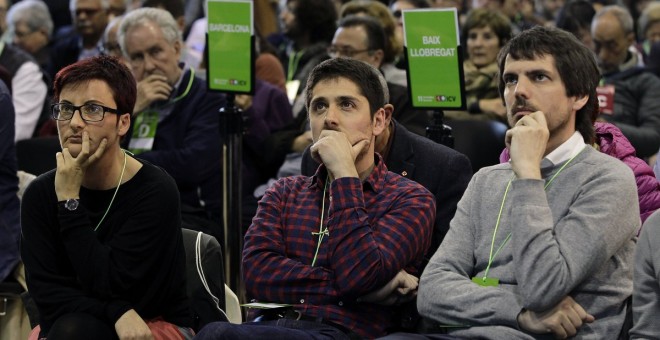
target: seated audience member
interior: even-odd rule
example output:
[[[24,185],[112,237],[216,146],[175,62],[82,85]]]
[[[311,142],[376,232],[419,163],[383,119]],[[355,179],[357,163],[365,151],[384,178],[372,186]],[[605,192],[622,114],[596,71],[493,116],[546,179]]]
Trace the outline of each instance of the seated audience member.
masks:
[[[0,169],[0,282],[4,281],[12,272],[19,261],[19,241],[21,229],[19,219],[19,200],[17,194],[18,188],[17,165],[15,150],[14,135],[14,113],[11,95],[4,81],[0,80],[0,132],[0,162],[3,166]]]
[[[127,13],[123,18],[119,28],[118,41],[138,83],[138,92],[134,110],[134,126],[127,139],[128,148],[140,158],[163,168],[175,179],[181,196],[184,226],[216,235],[213,231],[217,224],[199,225],[200,221],[208,221],[208,212],[220,209],[221,147],[218,110],[225,105],[225,95],[207,91],[206,82],[196,76],[194,68],[179,63],[182,46],[181,33],[175,20],[167,11],[155,8],[141,8]],[[204,207],[201,199],[202,195],[206,200]]]
[[[634,42],[633,19],[625,8],[615,5],[605,7],[596,13],[591,28],[595,49],[596,56],[603,76],[603,83],[613,97],[611,107],[604,107],[599,118],[616,125],[634,146],[638,156],[644,158],[654,155],[660,147],[660,82],[659,78],[638,65],[642,62],[632,46]]]
[[[399,174],[422,185],[435,195],[436,203],[436,214],[433,238],[427,255],[427,260],[432,256],[449,228],[449,223],[456,211],[456,206],[463,194],[472,175],[472,168],[467,157],[452,149],[411,132],[402,125],[392,118],[392,112],[397,109],[390,104],[383,106],[385,113],[385,129],[375,140],[375,152],[380,154],[389,171]],[[320,164],[311,158],[310,147],[303,153],[301,169],[304,176],[312,176]],[[389,95],[386,91],[385,102],[389,103]]]
[[[56,73],[62,68],[79,60],[93,56],[99,55],[103,52],[102,41],[102,37],[106,26],[109,20],[108,16],[109,12],[109,2],[106,0],[70,0],[69,6],[73,22],[73,31],[65,37],[61,39],[56,39],[54,44],[51,49],[51,60],[48,68],[48,72],[50,79],[54,79]]]
[[[511,25],[509,19],[498,12],[483,8],[472,10],[468,15],[461,33],[467,48],[467,58],[463,64],[465,91],[467,111],[444,111],[447,119],[482,119],[506,121],[506,110],[498,93],[498,72],[497,55],[502,46],[511,38]]]
[[[7,15],[7,20],[10,32],[12,32],[13,39],[12,40],[14,44],[33,56],[37,63],[45,71],[47,68],[50,57],[50,43],[53,30],[53,22],[47,6],[42,0],[23,0],[13,5],[10,9]]]
[[[658,271],[660,267],[660,254],[657,250],[657,246],[660,241],[660,212],[656,212],[650,216],[644,224],[636,246],[635,255],[635,260],[632,303],[633,326],[629,333],[631,339],[652,339],[657,338],[660,333],[660,323],[657,322],[657,316],[660,315],[660,279],[658,276]]]
[[[375,153],[375,138],[386,129],[384,81],[379,71],[363,62],[344,58],[336,58],[319,64],[310,74],[306,89],[306,100],[313,137],[312,156],[323,164],[312,177],[300,176],[282,178],[269,189],[259,203],[259,209],[246,235],[243,256],[243,269],[248,297],[259,301],[292,304],[291,310],[278,316],[264,315],[261,321],[238,325],[215,323],[208,325],[197,335],[197,339],[278,338],[324,338],[345,339],[357,337],[370,338],[382,335],[392,326],[396,305],[415,296],[418,269],[430,243],[435,209],[434,197],[419,184],[388,171],[381,157]]]
[[[591,27],[592,20],[596,13],[592,4],[592,3],[586,0],[567,1],[562,7],[558,15],[555,23],[556,27],[572,33],[579,40],[589,48],[593,50],[595,49],[590,29]]]
[[[396,20],[387,6],[380,2],[375,0],[361,0],[357,1],[349,1],[341,7],[340,20],[350,15],[365,15],[373,17],[382,25],[385,36],[385,44],[384,44],[382,61],[380,68],[387,82],[402,86],[407,87],[407,77],[406,70],[397,68],[394,64],[398,56],[403,53],[403,41],[398,39],[396,32],[397,25]]]
[[[511,156],[510,162],[483,169],[474,176],[459,204],[446,237],[422,274],[417,302],[420,314],[449,329],[450,334],[461,337],[498,339],[554,337],[564,338],[576,335],[580,338],[607,339],[627,331],[623,329],[627,301],[632,292],[632,265],[635,240],[640,221],[634,176],[625,164],[588,146],[594,142],[593,118],[598,110],[596,90],[599,79],[599,72],[592,53],[571,34],[555,28],[535,27],[514,37],[499,53],[501,95],[504,99],[511,128],[506,134],[506,144]]]
[[[15,141],[31,138],[35,131],[46,100],[48,89],[42,71],[32,56],[13,45],[6,44],[0,41],[0,65],[7,69],[11,77],[11,85],[7,84],[11,88],[12,100],[15,112]]]
[[[191,339],[192,335],[185,280],[185,255],[181,231],[179,198],[175,183],[165,171],[149,163],[135,159],[120,148],[120,139],[128,133],[136,94],[135,80],[126,66],[114,57],[101,56],[86,59],[69,66],[60,71],[54,81],[54,96],[56,103],[52,107],[53,117],[57,122],[62,151],[56,154],[57,168],[40,176],[29,185],[23,196],[21,210],[22,237],[21,252],[25,266],[28,289],[38,308],[40,326],[33,330],[29,339],[126,339],[130,338]]]
[[[638,25],[639,39],[640,37],[641,43],[637,46],[644,58],[644,64],[647,65],[651,62],[649,59],[651,55],[651,48],[654,43],[660,42],[660,3],[656,2],[648,4],[648,7],[644,10],[639,18]]]

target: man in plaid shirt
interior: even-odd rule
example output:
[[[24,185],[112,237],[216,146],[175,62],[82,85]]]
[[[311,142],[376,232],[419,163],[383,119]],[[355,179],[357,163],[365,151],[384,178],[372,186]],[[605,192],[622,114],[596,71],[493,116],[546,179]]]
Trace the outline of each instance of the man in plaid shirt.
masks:
[[[434,196],[419,184],[388,171],[380,155],[374,153],[374,139],[385,129],[384,114],[388,96],[382,75],[374,68],[360,61],[337,57],[319,64],[312,72],[307,83],[306,100],[314,143],[311,149],[313,157],[323,164],[312,177],[301,176],[282,178],[266,192],[245,238],[243,269],[248,296],[260,302],[273,302],[293,305],[291,309],[264,315],[266,320],[236,325],[221,323],[210,324],[198,334],[198,339],[239,338],[310,338],[325,339],[372,338],[383,335],[393,326],[398,305],[413,298],[416,294],[420,263],[430,243],[435,215]]]

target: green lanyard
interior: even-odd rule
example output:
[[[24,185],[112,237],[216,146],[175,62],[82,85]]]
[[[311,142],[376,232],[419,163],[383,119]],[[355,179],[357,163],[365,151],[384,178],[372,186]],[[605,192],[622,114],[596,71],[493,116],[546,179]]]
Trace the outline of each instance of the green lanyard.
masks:
[[[287,81],[292,81],[299,65],[300,60],[304,54],[305,50],[304,49],[302,50],[297,52],[293,52],[293,55],[289,58],[289,62],[287,72]]]
[[[321,220],[319,226],[319,232],[312,232],[312,235],[318,235],[317,245],[313,260],[311,266],[315,266],[315,264],[320,247],[323,240],[324,236],[329,236],[329,232],[327,226],[324,230],[323,225],[325,210],[325,198],[329,180],[329,175],[326,179],[323,192],[322,206],[321,215]]]
[[[174,103],[185,97],[189,92],[192,86],[193,81],[195,77],[195,72],[194,68],[191,67],[190,69],[191,73],[189,80],[189,81],[186,88],[182,94],[172,100],[169,104]]]
[[[500,222],[506,198],[512,181],[515,176],[515,173],[508,182],[501,204],[491,242],[488,264],[482,279],[485,283],[487,280],[487,275],[494,259],[505,244],[509,241],[511,237],[511,233],[509,233],[505,239],[500,245],[493,255],[494,245],[496,236]],[[584,148],[571,158],[551,177],[549,181],[544,185],[544,191],[562,171],[568,164],[584,150]]]

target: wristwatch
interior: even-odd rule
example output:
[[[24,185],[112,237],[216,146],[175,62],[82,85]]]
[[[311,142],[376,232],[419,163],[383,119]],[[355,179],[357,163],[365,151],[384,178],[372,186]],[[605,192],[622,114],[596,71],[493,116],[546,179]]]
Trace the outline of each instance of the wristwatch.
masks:
[[[78,208],[79,204],[79,200],[74,198],[72,199],[68,199],[64,202],[64,206],[67,210],[71,211],[75,211]]]

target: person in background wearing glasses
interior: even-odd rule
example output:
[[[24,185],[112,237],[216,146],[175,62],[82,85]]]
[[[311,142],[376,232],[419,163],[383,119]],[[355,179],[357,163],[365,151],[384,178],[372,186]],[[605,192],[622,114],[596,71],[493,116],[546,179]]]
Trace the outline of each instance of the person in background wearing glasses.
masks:
[[[40,67],[44,70],[47,68],[50,57],[50,45],[53,28],[53,22],[46,4],[40,0],[24,0],[17,3],[11,7],[7,15],[7,19],[10,31],[13,37],[12,42],[17,46],[34,57]]]
[[[244,280],[248,297],[261,302],[273,302],[293,305],[290,310],[265,314],[258,321],[240,325],[219,322],[208,325],[197,335],[197,339],[309,339],[342,339],[373,338],[384,334],[394,326],[393,316],[401,303],[415,297],[418,271],[430,242],[435,214],[435,202],[432,194],[419,184],[388,171],[382,157],[375,152],[375,139],[385,130],[386,90],[382,73],[363,62],[346,58],[336,58],[321,63],[310,73],[305,92],[306,104],[314,142],[311,151],[314,158],[323,164],[313,176],[293,176],[279,179],[264,195],[252,224],[246,233],[243,260]]]
[[[80,61],[61,70],[54,81],[54,96],[56,103],[52,105],[52,117],[56,120],[62,151],[56,154],[57,168],[35,179],[24,192],[21,208],[22,239],[21,254],[25,265],[28,288],[38,308],[40,325],[33,330],[29,339],[191,339],[192,333],[185,279],[185,253],[182,241],[178,192],[173,179],[162,169],[147,162],[136,159],[120,148],[120,141],[128,133],[136,94],[136,83],[128,68],[116,58],[100,56]]]
[[[102,40],[102,36],[109,19],[109,0],[70,0],[69,7],[73,21],[74,32],[62,39],[58,39],[51,49],[51,62],[48,68],[48,72],[50,79],[54,79],[56,73],[62,68],[79,60],[93,56],[99,55],[103,52]]]
[[[165,169],[176,180],[181,196],[184,227],[200,230],[220,238],[219,229],[221,206],[220,180],[221,176],[221,146],[218,110],[226,105],[224,94],[208,91],[206,82],[196,76],[195,69],[179,62],[183,46],[180,29],[176,21],[168,11],[156,8],[140,8],[127,13],[122,19],[118,33],[118,42],[138,84],[138,92],[134,110],[134,126],[127,136],[126,146],[139,157]]]

